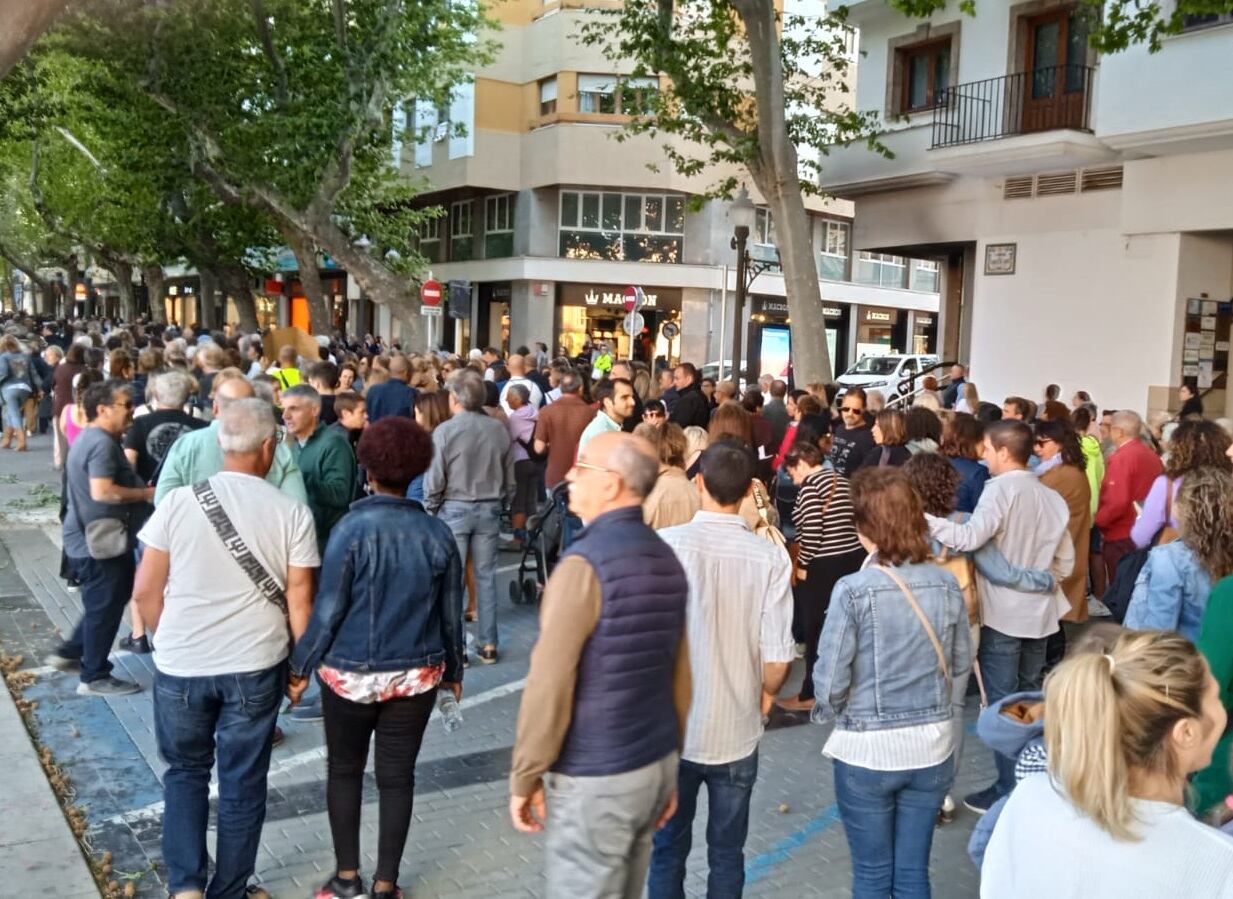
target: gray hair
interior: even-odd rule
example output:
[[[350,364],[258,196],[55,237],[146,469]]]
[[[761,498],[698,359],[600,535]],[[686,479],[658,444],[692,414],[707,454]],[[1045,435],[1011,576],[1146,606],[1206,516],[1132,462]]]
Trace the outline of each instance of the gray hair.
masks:
[[[576,394],[580,393],[583,387],[583,380],[581,375],[572,368],[562,374],[559,383],[560,390],[564,394]]]
[[[529,403],[530,399],[530,394],[529,390],[525,384],[517,383],[508,386],[507,391],[510,393],[516,394],[524,405]]]
[[[477,372],[468,368],[464,368],[453,373],[447,381],[446,386],[452,396],[467,411],[477,412],[482,411],[486,397],[486,391],[482,376]]]
[[[299,383],[282,392],[283,399],[290,398],[301,397],[306,399],[320,408],[321,404],[321,398],[319,393],[316,389],[305,383]]]
[[[272,408],[275,398],[275,390],[273,381],[260,378],[254,378],[250,382],[257,397],[268,403]]]
[[[1138,413],[1131,410],[1118,410],[1112,417],[1110,426],[1120,428],[1128,437],[1139,437],[1143,429],[1143,422]]]
[[[263,400],[254,397],[233,400],[219,415],[220,423],[218,434],[219,445],[225,454],[249,454],[258,451],[266,441],[275,437],[276,425],[271,406]]]
[[[631,493],[641,499],[649,495],[657,479],[659,471],[659,461],[657,457],[646,452],[636,440],[626,438],[616,442],[608,459],[609,466],[620,476]]]
[[[195,380],[186,372],[179,370],[172,370],[151,376],[147,392],[147,400],[151,400],[161,408],[178,408],[183,407],[196,386]]]

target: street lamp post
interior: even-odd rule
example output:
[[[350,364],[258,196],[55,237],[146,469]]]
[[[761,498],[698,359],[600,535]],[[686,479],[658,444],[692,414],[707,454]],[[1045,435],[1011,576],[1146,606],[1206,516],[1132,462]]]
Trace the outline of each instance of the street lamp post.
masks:
[[[743,316],[747,290],[747,273],[749,268],[748,237],[755,222],[756,210],[743,184],[730,206],[729,215],[734,227],[731,246],[737,253],[736,280],[732,330],[731,379],[739,386],[743,367],[742,358]]]

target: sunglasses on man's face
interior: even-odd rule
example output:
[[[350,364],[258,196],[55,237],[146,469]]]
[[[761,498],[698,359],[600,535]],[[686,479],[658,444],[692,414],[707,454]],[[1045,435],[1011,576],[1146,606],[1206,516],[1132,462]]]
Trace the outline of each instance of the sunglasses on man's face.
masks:
[[[843,406],[840,411],[844,414],[851,414],[856,415],[863,414],[863,408],[851,407]]]

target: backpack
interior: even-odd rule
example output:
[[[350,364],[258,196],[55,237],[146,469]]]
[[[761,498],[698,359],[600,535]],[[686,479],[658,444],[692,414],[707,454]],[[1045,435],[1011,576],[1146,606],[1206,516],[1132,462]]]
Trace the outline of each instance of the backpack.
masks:
[[[1152,546],[1128,552],[1119,560],[1113,578],[1101,600],[1109,610],[1114,621],[1119,625],[1123,623],[1139,573],[1146,562]]]

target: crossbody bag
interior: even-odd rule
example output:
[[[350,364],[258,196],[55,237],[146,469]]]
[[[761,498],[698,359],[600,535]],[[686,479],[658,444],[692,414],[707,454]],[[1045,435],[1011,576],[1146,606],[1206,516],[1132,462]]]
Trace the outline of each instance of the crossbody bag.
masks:
[[[207,479],[192,486],[195,499],[228,553],[265,599],[280,609],[287,623],[289,638],[291,633],[287,600],[284,589],[258,558],[253,554],[235,528],[233,523],[214,492]]]

